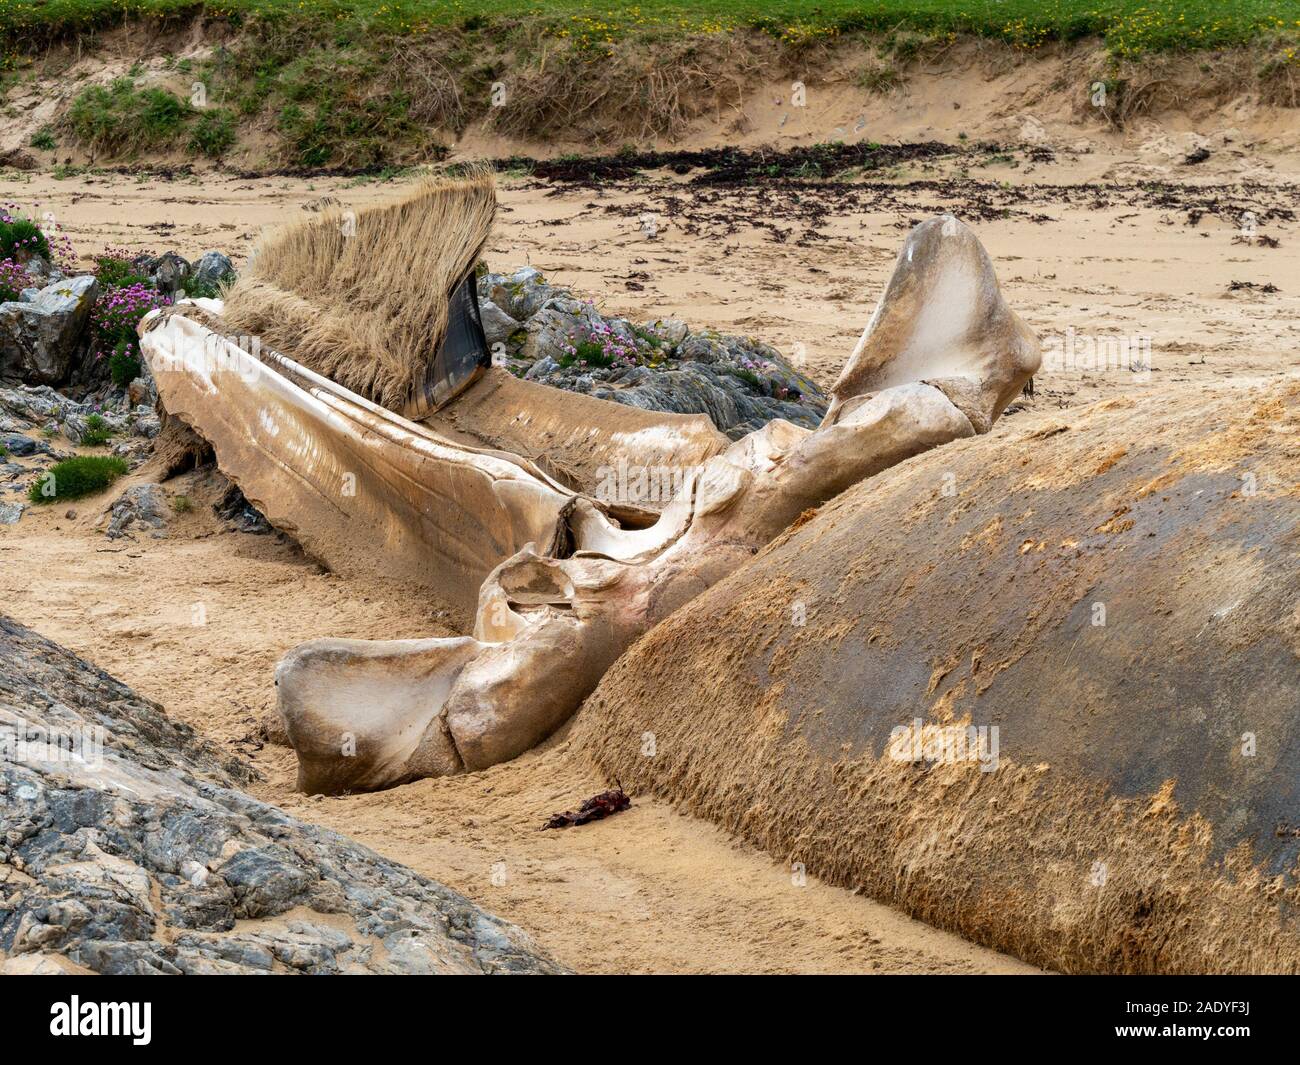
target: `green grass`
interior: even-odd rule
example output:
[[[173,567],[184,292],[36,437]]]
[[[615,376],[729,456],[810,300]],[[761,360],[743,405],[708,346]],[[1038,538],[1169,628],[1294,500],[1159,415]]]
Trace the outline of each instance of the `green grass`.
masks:
[[[203,59],[165,59],[167,69],[204,83],[211,107],[197,108],[165,88],[122,77],[110,86],[84,87],[41,145],[77,143],[105,159],[181,149],[193,156],[215,158],[244,147],[260,152],[256,166],[369,173],[445,159],[445,133],[455,135],[482,119],[498,133],[544,139],[573,131],[573,123],[587,115],[622,135],[633,129],[674,136],[699,112],[690,101],[725,94],[724,78],[710,73],[774,51],[731,40],[734,31],[762,32],[781,42],[782,66],[814,72],[832,41],[870,42],[879,60],[860,73],[860,85],[883,95],[900,85],[912,60],[943,48],[958,34],[980,35],[1026,51],[1052,41],[1104,38],[1116,68],[1146,53],[1218,48],[1257,42],[1263,52],[1257,70],[1262,99],[1273,93],[1293,102],[1300,79],[1300,0],[925,0],[653,0],[622,7],[577,0],[0,0],[0,84],[5,65],[22,70],[48,42],[84,36],[129,19],[150,29],[179,29],[196,16],[228,23],[212,33],[215,49]],[[494,113],[488,102],[496,81],[508,83],[514,105]],[[648,92],[649,70],[669,81],[680,72],[675,92]],[[625,128],[610,114],[612,101],[624,101]],[[240,133],[252,130],[271,134],[253,147]],[[55,163],[55,178],[73,177],[77,168]],[[753,65],[733,72],[742,79],[757,75]]]
[[[29,487],[28,497],[31,502],[41,504],[73,500],[101,491],[109,486],[120,476],[128,471],[127,463],[121,458],[114,456],[80,456],[64,460],[54,465]]]
[[[101,415],[93,413],[86,418],[86,431],[82,436],[81,442],[83,446],[91,447],[104,446],[109,442],[114,434],[112,427]]]
[[[723,32],[740,27],[753,27],[794,42],[863,30],[881,32],[902,28],[934,32],[963,32],[998,38],[1023,46],[1094,35],[1106,37],[1117,54],[1137,54],[1149,50],[1224,47],[1281,31],[1293,34],[1300,26],[1300,0],[1019,0],[647,0],[634,7],[577,0],[371,0],[212,0],[0,0],[0,34],[10,39],[61,37],[114,24],[128,18],[159,22],[205,14],[242,22],[252,17],[287,23],[333,24],[343,34],[355,27],[406,34],[436,32],[447,25],[474,32],[500,22],[539,19],[552,24],[554,33],[599,45],[625,36],[654,30]]]
[[[49,261],[51,252],[48,240],[37,223],[15,212],[8,216],[9,220],[5,222],[0,216],[0,259],[13,259],[21,251],[37,253]]]
[[[74,100],[66,117],[66,124],[76,139],[88,147],[119,153],[168,147],[176,141],[194,112],[190,106],[172,93],[157,87],[136,89],[130,77],[116,79],[109,87],[91,86],[81,91]]]
[[[191,152],[204,155],[210,158],[218,158],[234,145],[237,135],[235,114],[227,108],[211,108],[203,111],[198,115],[193,125],[188,145]]]

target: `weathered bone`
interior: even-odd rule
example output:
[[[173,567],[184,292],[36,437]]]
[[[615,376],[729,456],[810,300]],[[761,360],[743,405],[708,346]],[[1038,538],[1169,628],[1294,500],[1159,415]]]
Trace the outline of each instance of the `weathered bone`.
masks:
[[[352,559],[354,551],[386,551],[377,568],[415,571],[425,582],[462,592],[494,551],[498,562],[480,586],[474,639],[310,642],[295,649],[276,668],[280,710],[299,759],[299,786],[312,793],[381,788],[422,776],[485,768],[530,749],[571,716],[613,662],[638,636],[751,557],[806,510],[913,454],[987,429],[1038,366],[1038,341],[1003,300],[987,256],[970,230],[948,215],[919,225],[908,238],[888,289],[835,388],[829,415],[815,432],[775,420],[692,470],[681,493],[650,528],[621,528],[603,502],[566,491],[531,463],[494,450],[463,447],[375,406],[278,355],[261,363],[225,340],[235,373],[198,373],[176,357],[213,333],[177,315],[146,333],[143,344],[166,404],[212,442],[220,463],[275,524],[293,528],[310,551]],[[349,469],[357,473],[357,497],[344,507],[328,488]],[[426,543],[439,573],[411,550]]]

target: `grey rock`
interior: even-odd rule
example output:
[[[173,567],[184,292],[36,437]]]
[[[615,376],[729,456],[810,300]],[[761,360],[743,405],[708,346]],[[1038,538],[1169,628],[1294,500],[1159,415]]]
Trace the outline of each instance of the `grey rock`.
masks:
[[[265,535],[274,532],[273,528],[263,515],[246,498],[238,487],[232,484],[213,507],[214,512],[229,523],[236,531],[259,535]]]
[[[550,299],[568,295],[568,289],[548,284],[540,271],[532,267],[524,267],[511,276],[488,273],[478,279],[480,301],[490,301],[517,321],[523,322],[539,311]]]
[[[191,264],[175,252],[169,251],[151,261],[149,273],[155,287],[161,292],[173,294],[182,289],[193,273]]]
[[[226,280],[234,275],[235,271],[232,261],[222,252],[214,250],[208,250],[195,262],[193,269],[193,280],[205,285],[215,285]]]
[[[84,412],[80,409],[69,409],[63,415],[60,426],[63,435],[71,442],[78,445],[82,444],[90,428],[88,420],[92,414],[98,414],[114,434],[120,434],[126,427],[125,419],[121,415],[106,411],[98,411]]]
[[[46,283],[61,279],[62,275],[48,262],[44,256],[38,253],[33,253],[26,255],[19,255],[19,259],[29,275]]]
[[[66,410],[80,410],[82,406],[45,385],[35,386],[20,386],[12,389],[0,388],[0,409],[29,425],[55,420]]]
[[[0,303],[0,379],[18,380],[31,384],[58,384],[67,379],[87,326],[90,313],[99,291],[98,281],[90,274],[59,282],[45,286],[32,301]]]
[[[134,529],[160,529],[166,527],[168,511],[167,497],[159,485],[153,484],[144,484],[128,488],[110,507],[107,512],[108,523],[105,532],[109,539],[116,539],[126,536]]]
[[[775,348],[753,339],[704,330],[694,334],[681,319],[660,318],[638,327],[623,318],[602,316],[592,304],[574,298],[567,290],[548,285],[538,269],[529,266],[511,275],[486,273],[477,280],[484,313],[502,324],[488,340],[507,339],[523,328],[523,343],[512,344],[504,365],[527,380],[649,410],[708,415],[722,432],[735,440],[779,417],[811,430],[821,422],[829,399],[812,380],[795,370]],[[601,343],[601,353],[584,358],[578,345],[589,340]],[[516,330],[505,332],[511,322],[523,323]]]
[[[136,414],[131,426],[133,434],[148,439],[156,438],[161,430],[161,423],[159,417],[151,411],[143,414]]]
[[[35,455],[39,449],[39,441],[19,433],[9,433],[0,438],[0,443],[10,455],[25,457]]]
[[[541,358],[530,366],[523,376],[529,380],[535,380],[550,383],[550,378],[561,370],[560,364],[548,355]]]
[[[648,323],[647,329],[657,334],[663,338],[669,349],[674,351],[688,338],[689,330],[685,322],[674,318],[661,318]]]
[[[568,349],[576,341],[607,338],[630,350],[635,347],[637,337],[625,319],[603,319],[592,305],[566,296],[558,296],[549,300],[526,324],[526,336],[519,356],[528,359],[550,358],[558,362],[570,356]]]
[[[0,502],[0,525],[12,525],[17,523],[21,518],[27,506],[24,502]]]
[[[86,420],[88,416],[77,412],[70,412],[65,416],[60,424],[60,428],[66,438],[74,444],[80,445],[89,427]]]
[[[236,914],[240,917],[274,916],[293,907],[308,889],[314,878],[296,865],[291,855],[278,847],[243,849],[218,868],[217,872],[233,890],[236,900]]]
[[[0,950],[3,972],[53,971],[69,961],[103,974],[257,973],[562,973],[516,926],[495,918],[455,892],[326,829],[305,823],[238,790],[253,773],[104,672],[0,614],[0,816]],[[318,921],[286,910],[297,906],[334,915]],[[80,758],[61,758],[52,752],[70,749]]]
[[[666,339],[654,346],[641,337],[637,357],[654,365],[618,360],[611,366],[561,365],[563,356],[539,358],[523,375],[526,379],[647,410],[707,415],[722,432],[736,440],[779,417],[810,430],[818,426],[826,411],[828,399],[816,384],[792,368],[774,348],[746,338],[706,332],[688,335],[672,355]],[[558,309],[547,308],[527,324],[541,323],[536,334],[540,345],[555,350],[568,325],[555,325]],[[620,319],[606,323],[612,332],[620,328]]]
[[[511,336],[521,328],[521,323],[488,299],[480,304],[480,316],[485,337],[489,345],[506,342]]]

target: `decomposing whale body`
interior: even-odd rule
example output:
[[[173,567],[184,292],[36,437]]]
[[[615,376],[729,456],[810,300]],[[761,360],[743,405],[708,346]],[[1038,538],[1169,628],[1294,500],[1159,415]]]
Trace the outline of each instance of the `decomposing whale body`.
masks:
[[[953,443],[852,488],[647,634],[607,673],[575,722],[570,741],[630,789],[659,793],[832,882],[859,888],[931,923],[1058,970],[1114,972],[1296,972],[1300,960],[1300,383],[1294,376],[1269,387],[1218,387],[1107,401],[1030,429]]]
[[[631,642],[749,559],[809,509],[910,456],[987,429],[1038,367],[1039,342],[1003,301],[987,255],[969,229],[947,215],[917,227],[906,242],[887,291],[833,393],[833,408],[815,432],[778,420],[732,444],[700,429],[699,420],[652,414],[573,396],[537,404],[548,413],[544,432],[524,433],[532,450],[550,439],[613,456],[619,449],[642,464],[643,451],[682,468],[682,489],[659,515],[594,497],[545,467],[544,455],[519,456],[492,445],[495,431],[479,417],[472,432],[450,435],[446,413],[472,409],[484,377],[422,425],[376,402],[404,406],[423,377],[411,357],[399,358],[400,388],[337,360],[316,343],[309,313],[298,313],[312,367],[298,361],[291,334],[266,331],[288,350],[253,353],[232,326],[261,328],[283,289],[299,285],[302,239],[282,240],[257,256],[254,313],[238,306],[238,285],[226,303],[195,301],[145,323],[142,343],[167,409],[211,443],[220,466],[275,523],[333,566],[407,576],[461,601],[478,596],[472,637],[387,641],[316,640],[290,651],[277,669],[280,714],[299,759],[299,786],[312,792],[378,789],[422,776],[481,769],[527,751],[570,717]],[[401,204],[357,213],[354,232],[393,232],[389,211],[418,218]],[[325,374],[342,365],[371,395],[359,396]],[[286,245],[296,249],[283,269],[276,257]],[[415,332],[421,345],[437,340],[436,332]],[[442,196],[441,186],[415,195]]]

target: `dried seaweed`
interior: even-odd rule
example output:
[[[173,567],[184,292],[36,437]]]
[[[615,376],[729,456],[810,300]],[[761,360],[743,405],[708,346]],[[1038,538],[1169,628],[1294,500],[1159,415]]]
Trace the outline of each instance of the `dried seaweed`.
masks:
[[[616,787],[593,796],[583,801],[577,811],[567,811],[554,815],[542,826],[543,830],[565,828],[603,819],[631,807],[631,800],[616,781]]]

